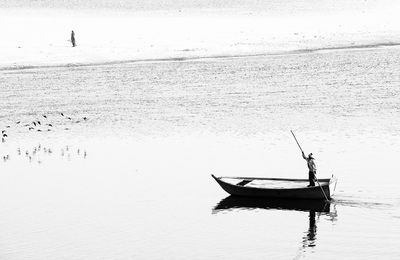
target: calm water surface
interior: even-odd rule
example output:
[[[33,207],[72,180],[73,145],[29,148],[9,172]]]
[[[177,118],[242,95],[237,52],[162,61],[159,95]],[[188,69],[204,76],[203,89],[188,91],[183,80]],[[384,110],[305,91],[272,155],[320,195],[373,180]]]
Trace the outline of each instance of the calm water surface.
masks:
[[[396,161],[400,154],[400,68],[400,49],[393,47],[289,55],[197,60],[181,62],[132,63],[103,66],[63,67],[0,71],[0,126],[9,135],[0,147],[0,256],[5,259],[285,259],[399,259],[400,219],[399,165]],[[299,178],[306,177],[307,169],[291,136],[289,129],[294,129],[304,150],[315,153],[319,177],[325,177],[335,174],[339,179],[334,201],[329,204],[296,203],[285,201],[249,201],[228,197],[209,175],[267,176]],[[34,121],[42,123],[30,131],[26,125]]]

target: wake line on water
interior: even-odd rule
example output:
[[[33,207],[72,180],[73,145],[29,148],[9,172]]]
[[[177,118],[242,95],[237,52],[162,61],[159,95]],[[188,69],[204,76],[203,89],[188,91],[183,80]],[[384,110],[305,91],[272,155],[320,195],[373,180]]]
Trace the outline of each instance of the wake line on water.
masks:
[[[400,46],[400,42],[388,42],[384,43],[367,44],[355,45],[333,46],[327,47],[309,48],[286,51],[270,52],[247,54],[218,55],[213,55],[177,57],[158,58],[148,59],[133,59],[109,61],[81,63],[69,63],[46,65],[20,65],[0,67],[0,71],[13,71],[35,69],[60,68],[78,67],[101,66],[135,63],[144,63],[167,62],[180,62],[212,59],[223,59],[253,57],[271,56],[294,55],[312,53],[335,51],[355,50],[370,49],[385,47],[396,47]]]

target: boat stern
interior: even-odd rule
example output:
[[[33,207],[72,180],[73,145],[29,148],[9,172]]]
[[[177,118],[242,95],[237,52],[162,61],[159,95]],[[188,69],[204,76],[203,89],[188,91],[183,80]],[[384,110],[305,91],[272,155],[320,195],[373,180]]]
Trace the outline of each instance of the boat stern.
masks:
[[[329,183],[330,196],[332,196],[334,193],[335,192],[338,179],[337,177],[332,174],[332,178],[331,176]]]

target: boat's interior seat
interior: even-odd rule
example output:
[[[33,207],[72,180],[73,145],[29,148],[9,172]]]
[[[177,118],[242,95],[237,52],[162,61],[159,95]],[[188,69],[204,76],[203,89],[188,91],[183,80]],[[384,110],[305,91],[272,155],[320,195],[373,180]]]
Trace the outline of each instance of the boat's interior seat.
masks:
[[[243,186],[251,182],[253,180],[243,180],[238,183],[235,185],[242,186]]]

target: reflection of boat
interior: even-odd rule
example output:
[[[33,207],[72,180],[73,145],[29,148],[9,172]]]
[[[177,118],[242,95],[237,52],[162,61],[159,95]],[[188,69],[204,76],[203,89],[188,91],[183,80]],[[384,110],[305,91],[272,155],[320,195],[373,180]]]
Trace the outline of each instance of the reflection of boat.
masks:
[[[280,198],[270,198],[254,197],[234,196],[231,195],[221,200],[212,210],[213,214],[226,211],[235,214],[236,210],[251,211],[255,209],[278,210],[289,210],[304,211],[298,215],[306,216],[304,212],[308,212],[308,228],[302,238],[301,246],[298,248],[295,259],[300,259],[305,258],[304,255],[307,251],[307,248],[313,248],[317,246],[317,225],[320,215],[331,217],[331,221],[335,221],[337,217],[335,203],[331,213],[331,202],[324,200],[294,199]]]
[[[318,212],[322,212],[326,213],[330,212],[330,203],[324,200],[309,200],[295,199],[265,198],[257,198],[234,196],[228,196],[220,201],[214,208],[213,211],[218,211],[234,209],[275,209],[294,210],[303,211]]]
[[[324,199],[324,192],[329,199],[334,190],[333,186],[336,186],[337,179],[333,177],[329,179],[319,179],[320,187],[317,185],[313,187],[307,187],[309,182],[308,179],[294,179],[272,178],[237,177],[217,177],[213,175],[212,176],[225,191],[232,195],[254,197],[286,198],[297,199]]]

